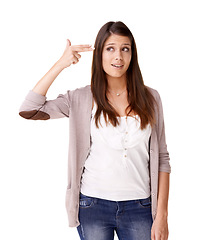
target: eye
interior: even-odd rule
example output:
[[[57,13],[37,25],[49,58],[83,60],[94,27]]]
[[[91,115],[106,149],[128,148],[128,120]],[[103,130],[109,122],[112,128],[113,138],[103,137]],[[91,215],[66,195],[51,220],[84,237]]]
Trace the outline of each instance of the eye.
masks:
[[[105,50],[109,51],[113,51],[115,49],[113,47],[109,47]]]
[[[129,52],[130,49],[128,47],[124,47],[122,50],[122,51],[127,52]]]

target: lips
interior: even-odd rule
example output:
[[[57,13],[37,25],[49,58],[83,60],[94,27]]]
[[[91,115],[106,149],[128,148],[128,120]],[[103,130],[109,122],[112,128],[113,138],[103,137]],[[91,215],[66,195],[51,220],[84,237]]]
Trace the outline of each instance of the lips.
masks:
[[[122,68],[124,65],[120,64],[111,64],[112,66],[118,69]]]

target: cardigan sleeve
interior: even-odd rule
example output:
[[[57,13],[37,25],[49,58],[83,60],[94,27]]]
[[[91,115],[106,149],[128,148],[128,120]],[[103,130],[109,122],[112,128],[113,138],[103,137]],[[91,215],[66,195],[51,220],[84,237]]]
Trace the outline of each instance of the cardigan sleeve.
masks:
[[[71,96],[73,91],[69,90],[68,90],[66,94],[60,94],[56,99],[47,101],[45,96],[39,94],[31,90],[27,95],[21,106],[19,110],[19,115],[24,118],[26,119],[37,120],[44,120],[60,118],[65,117],[69,117],[70,109]]]
[[[158,92],[157,93],[158,113],[158,121],[157,130],[158,136],[159,154],[159,171],[171,173],[170,158],[169,153],[167,149],[166,139],[165,132],[164,116],[163,112],[163,108],[161,98]]]

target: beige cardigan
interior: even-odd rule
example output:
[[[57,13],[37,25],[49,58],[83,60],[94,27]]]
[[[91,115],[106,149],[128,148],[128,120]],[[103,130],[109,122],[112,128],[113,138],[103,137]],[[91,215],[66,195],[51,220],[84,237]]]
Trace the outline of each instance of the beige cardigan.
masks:
[[[90,85],[73,90],[68,90],[66,94],[57,96],[57,99],[46,101],[46,97],[31,91],[29,92],[20,108],[19,113],[23,118],[35,120],[43,120],[54,119],[64,117],[69,117],[69,141],[68,164],[68,184],[66,192],[66,206],[69,223],[69,227],[76,227],[80,225],[78,217],[79,207],[79,203],[80,181],[85,161],[89,153],[91,144],[90,135],[90,126],[92,106],[93,98]],[[158,179],[159,171],[167,172],[170,173],[171,171],[169,160],[170,160],[167,148],[165,136],[164,122],[162,105],[160,97],[157,91],[148,87],[148,88],[156,99],[158,106],[155,111],[156,123],[152,130],[150,141],[149,156],[150,154],[150,169],[152,208],[153,221],[156,216],[157,207]]]

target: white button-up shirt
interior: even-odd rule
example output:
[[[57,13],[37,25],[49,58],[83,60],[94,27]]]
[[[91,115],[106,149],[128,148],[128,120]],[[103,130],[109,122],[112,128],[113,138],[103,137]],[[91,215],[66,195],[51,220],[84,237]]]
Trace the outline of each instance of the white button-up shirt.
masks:
[[[96,127],[94,117],[97,105],[94,102],[94,107],[92,111],[91,126],[91,135],[92,143],[90,151],[85,163],[81,181],[81,192],[86,195],[104,199],[117,201],[139,199],[150,197],[149,157],[148,149],[149,147],[149,140],[151,133],[151,127],[149,123],[146,128],[142,130],[140,128],[140,120],[139,116],[118,117],[120,124],[115,127],[110,123],[106,125],[103,114],[101,114],[101,125],[99,125],[99,129]]]

